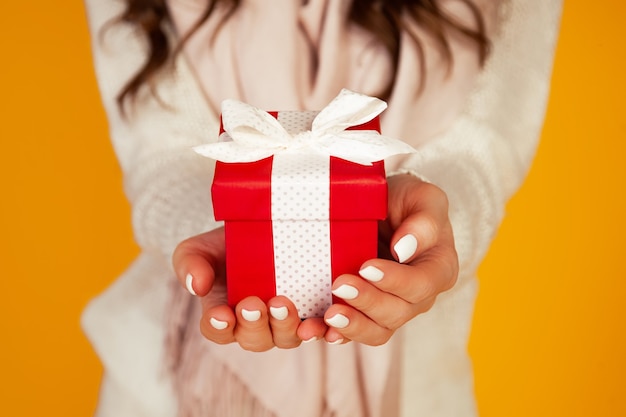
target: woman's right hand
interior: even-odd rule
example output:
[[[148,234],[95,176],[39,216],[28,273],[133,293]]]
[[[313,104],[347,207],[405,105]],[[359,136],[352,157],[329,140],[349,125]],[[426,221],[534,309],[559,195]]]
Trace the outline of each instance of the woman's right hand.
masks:
[[[225,246],[224,227],[186,239],[178,245],[173,256],[173,265],[179,282],[193,294],[199,297],[202,303],[202,316],[200,324],[201,332],[207,339],[219,344],[237,343],[244,349],[252,351],[265,351],[274,347],[283,348],[295,348],[305,341],[314,340],[323,338],[328,327],[321,318],[313,318],[300,321],[295,305],[285,296],[275,296],[266,303],[257,297],[248,297],[238,303],[234,309],[228,305],[224,294],[216,298],[217,291],[212,291],[221,286],[225,286]],[[225,290],[218,293],[225,294]]]

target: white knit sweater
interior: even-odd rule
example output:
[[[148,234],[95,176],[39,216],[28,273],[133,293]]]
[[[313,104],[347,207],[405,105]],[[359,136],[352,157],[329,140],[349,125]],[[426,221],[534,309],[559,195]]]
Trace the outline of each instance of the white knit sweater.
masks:
[[[267,414],[282,416],[315,416],[334,411],[337,416],[386,415],[383,390],[397,386],[401,395],[400,416],[470,416],[475,413],[471,365],[466,349],[476,290],[475,273],[503,216],[505,203],[522,183],[534,155],[543,120],[561,8],[560,0],[509,0],[502,5],[491,57],[461,110],[443,131],[419,145],[419,152],[403,160],[393,169],[415,171],[447,192],[461,271],[457,287],[441,295],[432,310],[408,323],[387,347],[307,345],[293,351],[274,350],[259,355],[241,351],[237,346],[205,346],[197,329],[197,308],[186,303],[177,307],[190,312],[186,352],[198,344],[206,357],[201,364],[187,364],[185,370],[197,366],[235,376]],[[146,91],[140,92],[136,106],[125,119],[118,112],[115,96],[144,59],[144,46],[129,28],[117,25],[100,33],[106,22],[122,10],[120,0],[86,0],[93,41],[93,55],[103,102],[109,118],[110,135],[124,175],[126,193],[131,203],[135,237],[143,251],[137,260],[107,291],[90,303],[83,316],[83,327],[106,368],[98,416],[175,416],[177,407],[171,376],[163,370],[167,315],[173,275],[169,258],[176,244],[183,239],[218,226],[212,219],[209,189],[213,168],[210,162],[190,151],[191,146],[216,140],[218,117],[194,71],[199,67],[182,54],[177,58],[174,71],[161,73],[155,84],[160,103]],[[324,395],[331,389],[343,390],[357,378],[365,396],[365,404],[344,405]],[[191,381],[183,401],[196,401],[198,397],[243,395],[224,386],[200,391],[202,385]],[[290,389],[288,394],[271,386],[264,364],[282,363],[289,372],[285,377]],[[336,365],[346,374],[359,371],[362,375],[335,375],[316,387],[307,376],[327,372]],[[358,356],[361,368],[340,367]],[[392,362],[401,364],[400,376],[390,370]],[[226,415],[226,409],[205,415]],[[250,410],[238,410],[232,414],[241,416]]]

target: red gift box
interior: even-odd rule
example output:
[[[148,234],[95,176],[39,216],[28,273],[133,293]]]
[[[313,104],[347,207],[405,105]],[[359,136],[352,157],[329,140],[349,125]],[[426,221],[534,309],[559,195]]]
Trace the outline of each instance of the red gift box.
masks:
[[[255,162],[234,163],[216,162],[212,193],[215,219],[225,221],[228,304],[234,306],[245,297],[255,295],[266,301],[276,295],[287,295],[297,307],[301,318],[320,317],[333,301],[331,290],[332,280],[344,273],[357,274],[363,262],[377,256],[377,241],[378,221],[387,217],[387,186],[383,161],[374,162],[370,165],[363,165],[326,155],[299,155],[282,156],[274,155]],[[315,112],[281,112],[272,114],[291,133],[308,130]],[[377,116],[369,122],[349,129],[355,130],[380,130]]]

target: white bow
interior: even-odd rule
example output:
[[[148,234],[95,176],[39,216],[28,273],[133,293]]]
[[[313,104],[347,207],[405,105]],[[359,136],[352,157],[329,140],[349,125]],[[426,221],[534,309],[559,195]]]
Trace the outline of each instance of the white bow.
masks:
[[[235,100],[225,100],[222,104],[222,121],[224,130],[232,140],[198,146],[194,148],[197,153],[224,162],[254,162],[279,153],[317,153],[336,157],[363,165],[369,165],[393,155],[416,152],[411,146],[399,140],[383,136],[372,130],[345,130],[350,127],[357,126],[370,121],[386,109],[387,104],[382,100],[343,89],[336,98],[319,113],[312,122],[311,130],[293,135],[289,134],[279,122],[268,113],[248,104]]]

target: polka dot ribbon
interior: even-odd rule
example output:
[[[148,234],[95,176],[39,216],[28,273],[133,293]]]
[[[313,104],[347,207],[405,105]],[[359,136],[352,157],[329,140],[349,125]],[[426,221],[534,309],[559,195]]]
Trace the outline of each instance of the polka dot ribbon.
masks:
[[[388,105],[382,100],[343,89],[331,103],[318,113],[312,122],[311,128],[292,135],[281,124],[278,120],[265,111],[236,100],[225,100],[222,104],[222,123],[226,134],[220,137],[220,142],[201,145],[193,149],[200,154],[224,162],[253,162],[278,154],[317,154],[336,157],[363,165],[369,165],[393,155],[416,152],[413,148],[404,142],[381,135],[377,131],[365,130],[347,130],[348,128],[366,123],[384,111]]]

